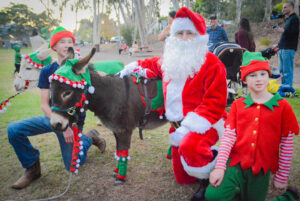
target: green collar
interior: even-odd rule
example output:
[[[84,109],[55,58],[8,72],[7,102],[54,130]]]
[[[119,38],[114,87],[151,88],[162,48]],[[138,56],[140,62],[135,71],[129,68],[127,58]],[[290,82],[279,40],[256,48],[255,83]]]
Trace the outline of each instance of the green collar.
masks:
[[[273,108],[273,106],[279,106],[278,101],[283,99],[277,92],[270,100],[262,104],[264,105],[270,109],[270,110],[274,111]],[[242,102],[246,104],[245,108],[247,108],[254,104],[255,104],[255,103],[251,97],[249,92],[249,94],[244,98],[246,99]]]

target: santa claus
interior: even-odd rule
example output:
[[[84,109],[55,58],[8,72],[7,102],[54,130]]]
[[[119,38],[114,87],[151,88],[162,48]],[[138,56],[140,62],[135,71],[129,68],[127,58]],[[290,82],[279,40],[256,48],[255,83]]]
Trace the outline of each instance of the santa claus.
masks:
[[[188,184],[201,180],[199,189],[191,200],[204,200],[204,195],[208,182],[209,173],[213,168],[216,162],[217,148],[213,147],[219,139],[224,129],[224,122],[227,92],[226,75],[225,67],[217,57],[207,50],[208,37],[204,18],[199,14],[193,12],[187,8],[182,7],[177,13],[171,26],[170,35],[165,42],[163,57],[156,57],[149,59],[139,60],[128,65],[121,71],[120,76],[138,73],[141,76],[146,78],[159,77],[163,79],[163,90],[165,101],[166,118],[170,121],[171,125],[169,139],[172,146],[172,157],[173,169],[176,181],[180,184]]]

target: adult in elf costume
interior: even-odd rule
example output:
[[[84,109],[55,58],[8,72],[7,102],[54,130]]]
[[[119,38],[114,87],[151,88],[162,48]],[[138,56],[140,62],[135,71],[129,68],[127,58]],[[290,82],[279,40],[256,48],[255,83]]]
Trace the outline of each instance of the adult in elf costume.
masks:
[[[278,94],[273,95],[267,91],[268,81],[271,74],[268,61],[261,54],[261,52],[245,52],[243,56],[243,62],[241,68],[241,78],[248,86],[250,92],[248,96],[237,99],[231,106],[230,113],[225,124],[225,131],[221,141],[216,165],[210,176],[210,185],[206,192],[206,200],[224,200],[228,201],[235,200],[264,201],[267,194],[269,183],[270,173],[274,174],[272,185],[276,189],[286,189],[292,159],[293,149],[293,135],[298,135],[299,131],[298,122],[290,104]],[[294,188],[289,187],[286,193],[273,200],[295,200],[299,199],[297,192]]]
[[[75,39],[72,33],[62,27],[58,27],[51,33],[50,47],[57,53],[57,61],[56,61],[42,69],[40,74],[38,87],[41,89],[41,108],[45,115],[34,117],[9,124],[7,128],[8,137],[9,141],[13,147],[18,158],[22,165],[22,167],[26,169],[24,175],[12,185],[12,188],[19,189],[25,188],[27,186],[33,181],[41,176],[41,172],[39,158],[39,150],[33,147],[28,138],[28,136],[33,136],[43,134],[50,132],[54,132],[56,135],[60,144],[61,152],[66,170],[70,170],[73,151],[74,136],[71,127],[68,127],[67,130],[62,133],[56,132],[51,128],[50,123],[51,112],[50,95],[49,86],[50,88],[49,76],[53,74],[58,69],[60,64],[67,55],[68,48],[73,46],[75,43]],[[82,152],[78,159],[79,164],[82,164],[85,160],[89,147],[93,144],[97,146],[103,152],[105,148],[105,143],[104,139],[98,137],[99,135],[96,130],[92,130],[81,137]],[[78,127],[80,131],[82,130],[85,117],[85,112],[79,118]]]
[[[215,157],[217,153],[216,148],[211,148],[219,140],[219,133],[223,132],[227,92],[226,75],[225,67],[217,57],[208,51],[207,43],[208,37],[204,18],[199,14],[194,12],[183,6],[177,13],[171,26],[170,35],[166,40],[163,56],[162,58],[156,57],[149,59],[139,60],[128,65],[121,71],[120,76],[137,73],[144,78],[159,77],[163,79],[163,90],[165,101],[166,118],[171,122],[169,139],[172,146],[172,154],[173,170],[176,181],[180,184],[189,184],[201,180],[199,189],[196,194],[192,197],[192,200],[204,200],[204,192],[208,183],[209,174],[216,162]]]

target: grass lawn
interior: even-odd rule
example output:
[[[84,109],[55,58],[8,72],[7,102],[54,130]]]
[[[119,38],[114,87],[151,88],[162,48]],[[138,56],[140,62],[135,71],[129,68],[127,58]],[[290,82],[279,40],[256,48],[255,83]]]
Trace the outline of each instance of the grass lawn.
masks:
[[[97,127],[97,129],[107,141],[107,151],[101,155],[95,147],[91,147],[86,162],[79,170],[79,174],[73,177],[72,184],[69,191],[61,200],[159,200],[163,201],[168,200],[189,200],[191,196],[198,187],[198,184],[188,185],[178,185],[174,180],[170,161],[164,158],[166,152],[168,147],[168,124],[158,129],[144,132],[144,141],[139,140],[137,129],[134,131],[130,153],[132,159],[128,164],[128,177],[125,185],[118,186],[114,186],[114,180],[112,176],[112,172],[116,165],[114,157],[115,147],[115,141],[110,131],[102,127]],[[0,114],[0,150],[1,154],[0,173],[0,200],[26,200],[42,198],[57,195],[65,190],[68,180],[69,173],[65,171],[62,161],[58,142],[54,134],[50,133],[42,136],[30,137],[30,140],[34,146],[40,150],[40,157],[42,169],[42,177],[25,189],[17,191],[10,188],[11,184],[15,182],[24,172],[7,138],[6,128],[9,123],[31,117],[43,114],[40,108],[40,95],[38,89],[32,89],[25,92],[11,100],[11,106],[7,108],[6,113]],[[14,71],[14,52],[11,50],[4,50],[0,49],[0,102],[16,93],[13,87],[13,78],[11,73]],[[295,149],[290,179],[290,184],[300,188],[300,137],[295,137]],[[96,127],[97,118],[90,112],[88,112],[84,131],[91,129]],[[299,123],[300,120],[300,98],[288,99],[291,104],[296,114]],[[22,49],[21,53],[30,53],[32,49]],[[268,197],[274,196],[277,193],[271,192]]]

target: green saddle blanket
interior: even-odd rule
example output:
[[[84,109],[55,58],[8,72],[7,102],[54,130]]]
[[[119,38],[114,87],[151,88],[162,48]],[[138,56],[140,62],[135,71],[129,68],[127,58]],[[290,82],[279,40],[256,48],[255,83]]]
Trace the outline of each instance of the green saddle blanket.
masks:
[[[120,61],[103,61],[101,62],[95,62],[93,65],[94,69],[98,72],[99,71],[104,72],[107,74],[115,74],[119,72],[124,69],[124,64]],[[157,95],[156,97],[152,99],[151,106],[150,110],[159,110],[163,108],[164,108],[164,102],[162,86],[162,81],[160,80],[158,81],[157,82]]]

